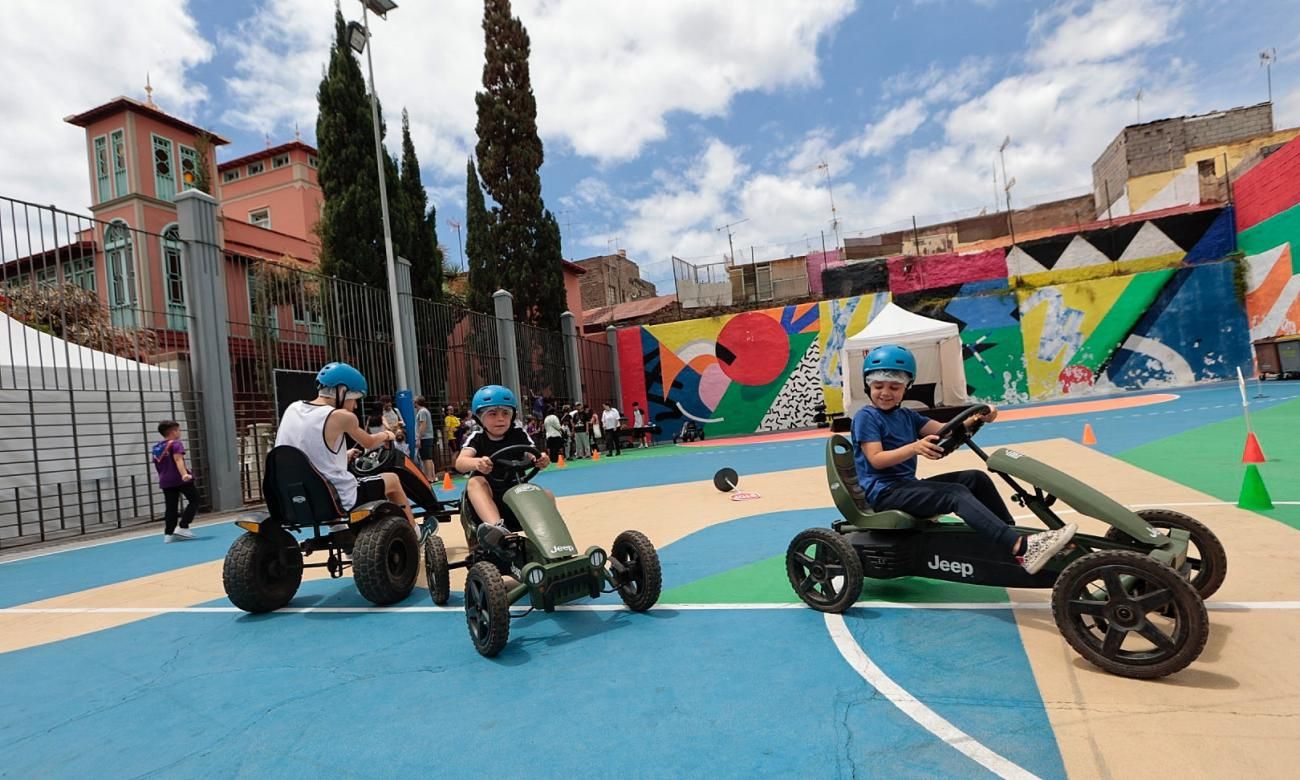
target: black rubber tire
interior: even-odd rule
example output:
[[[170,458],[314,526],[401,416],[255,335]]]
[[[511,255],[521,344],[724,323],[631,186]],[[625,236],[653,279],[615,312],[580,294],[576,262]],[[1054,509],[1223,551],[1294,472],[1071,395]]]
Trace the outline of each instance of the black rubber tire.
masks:
[[[1189,549],[1188,561],[1192,570],[1190,582],[1204,600],[1208,600],[1221,586],[1226,576],[1228,563],[1226,549],[1212,530],[1196,519],[1177,511],[1159,508],[1137,510],[1138,515],[1151,526],[1158,529],[1178,528],[1188,531],[1194,550]],[[1129,541],[1130,537],[1118,529],[1111,527],[1106,534],[1106,538],[1113,541]]]
[[[417,578],[419,563],[419,542],[415,531],[404,517],[390,515],[370,521],[359,530],[352,554],[353,575],[357,589],[365,599],[379,606],[387,606],[405,599],[413,589]]]
[[[862,564],[857,552],[844,536],[834,530],[823,528],[811,528],[799,533],[792,541],[787,550],[786,562],[787,576],[794,591],[807,605],[820,612],[840,614],[850,608],[859,597],[863,583]],[[842,576],[843,582],[837,587],[832,580]],[[816,551],[810,556],[807,550],[815,546]]]
[[[1065,568],[1054,585],[1052,601],[1053,617],[1065,640],[1086,660],[1104,670],[1123,677],[1146,679],[1160,678],[1182,670],[1199,657],[1208,639],[1209,621],[1204,602],[1190,583],[1175,570],[1139,552],[1107,550],[1082,555]],[[1152,645],[1152,650],[1123,650],[1126,635],[1135,631]],[[1161,648],[1148,636],[1158,634],[1168,646]],[[1126,586],[1119,577],[1135,577],[1135,581]],[[1105,600],[1096,598],[1098,593],[1105,594]],[[1113,597],[1117,588],[1122,597]],[[1152,623],[1152,614],[1161,622]],[[1104,584],[1093,588],[1099,579]]]
[[[467,625],[471,639],[478,653],[485,657],[495,657],[508,642],[510,625],[509,603],[506,588],[500,572],[491,562],[482,561],[472,566],[466,578],[465,593],[465,604]]]
[[[227,552],[223,564],[223,586],[228,597],[235,606],[247,612],[258,614],[274,611],[288,604],[299,589],[303,574],[303,558],[297,540],[284,529],[274,528],[264,535],[247,532],[238,537]],[[281,560],[281,547],[286,550],[286,561]]]
[[[662,574],[660,561],[655,547],[645,535],[637,531],[628,530],[618,534],[611,547],[610,556],[624,566],[628,573],[628,580],[618,588],[619,596],[628,608],[637,612],[643,612],[651,608],[658,600],[662,587]]]
[[[435,534],[431,534],[425,538],[423,546],[424,565],[429,592],[434,604],[440,606],[446,605],[450,595],[449,568],[447,556],[444,545],[440,537]]]

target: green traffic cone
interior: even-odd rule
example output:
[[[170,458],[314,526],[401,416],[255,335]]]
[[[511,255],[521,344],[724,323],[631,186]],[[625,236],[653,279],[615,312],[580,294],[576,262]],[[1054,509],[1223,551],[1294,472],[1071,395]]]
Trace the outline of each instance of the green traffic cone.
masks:
[[[1237,505],[1240,508],[1253,510],[1272,509],[1275,508],[1256,464],[1247,464],[1246,471],[1239,499]]]

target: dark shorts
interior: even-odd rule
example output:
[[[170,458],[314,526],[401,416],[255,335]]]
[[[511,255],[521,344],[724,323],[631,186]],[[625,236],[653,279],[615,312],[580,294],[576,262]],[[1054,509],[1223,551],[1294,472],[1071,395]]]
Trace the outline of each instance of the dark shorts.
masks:
[[[435,439],[422,439],[420,443],[419,452],[420,458],[423,460],[434,460]]]
[[[490,488],[494,502],[501,514],[501,518],[507,529],[513,532],[520,532],[522,528],[513,512],[504,501],[504,495],[512,485],[507,485],[488,479],[480,473],[471,475],[470,480],[479,479],[485,482]]]
[[[371,476],[358,479],[358,485],[356,501],[354,507],[373,501],[386,500],[387,496],[382,476]]]

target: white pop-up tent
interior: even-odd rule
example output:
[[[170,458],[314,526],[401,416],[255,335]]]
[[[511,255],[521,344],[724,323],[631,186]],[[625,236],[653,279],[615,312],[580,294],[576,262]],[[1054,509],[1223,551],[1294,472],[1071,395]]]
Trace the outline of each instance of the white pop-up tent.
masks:
[[[926,401],[908,400],[906,405],[918,408],[962,406],[968,404],[961,342],[958,325],[921,316],[890,303],[858,333],[846,338],[841,354],[842,380],[845,413],[848,418],[869,401],[862,376],[865,355],[876,347],[888,344],[903,346],[910,350],[917,360],[917,375],[913,390],[909,395],[924,397]]]

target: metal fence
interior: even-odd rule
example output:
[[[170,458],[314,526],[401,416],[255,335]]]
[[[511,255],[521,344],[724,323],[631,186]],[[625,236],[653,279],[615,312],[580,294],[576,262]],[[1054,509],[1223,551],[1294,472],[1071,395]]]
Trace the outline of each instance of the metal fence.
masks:
[[[560,332],[546,330],[520,322],[515,323],[519,375],[521,388],[525,397],[543,397],[547,404],[553,404],[556,408],[572,402],[567,379],[567,363],[563,337]]]
[[[599,409],[603,403],[615,404],[616,398],[612,353],[604,335],[598,338],[589,338],[579,337],[577,341],[578,347],[580,372],[579,373],[584,401],[589,408]]]
[[[166,418],[180,421],[189,463],[204,501],[202,430],[199,426],[198,397],[191,387],[187,335],[190,324],[183,279],[180,242],[172,225],[159,234],[134,228],[121,221],[107,222],[0,196],[0,432],[0,547],[10,547],[148,522],[163,515],[163,497],[157,487],[149,449],[159,438],[157,424]]]

